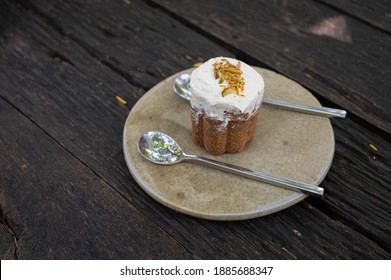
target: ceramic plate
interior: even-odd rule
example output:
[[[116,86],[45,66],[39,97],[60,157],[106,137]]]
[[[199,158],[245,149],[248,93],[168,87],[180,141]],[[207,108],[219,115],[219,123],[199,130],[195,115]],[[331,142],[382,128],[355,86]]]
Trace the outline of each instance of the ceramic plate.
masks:
[[[206,157],[274,175],[315,185],[319,185],[328,172],[334,153],[334,137],[332,128],[328,118],[280,109],[264,104],[258,119],[256,132],[253,140],[242,153],[211,156],[202,148],[193,143],[191,133],[190,106],[188,102],[175,95],[172,88],[174,78],[181,73],[190,73],[192,68],[172,76],[155,86],[142,97],[132,109],[125,123],[123,141],[124,156],[130,172],[143,190],[160,203],[177,211],[200,218],[216,220],[240,220],[264,216],[289,207],[304,199],[307,195],[234,175],[207,167],[186,162],[170,166],[162,166],[151,163],[138,154],[137,143],[140,136],[149,131],[161,131],[173,137],[186,153]],[[274,72],[255,67],[265,79],[265,97],[314,106],[322,106],[311,93],[295,82]]]

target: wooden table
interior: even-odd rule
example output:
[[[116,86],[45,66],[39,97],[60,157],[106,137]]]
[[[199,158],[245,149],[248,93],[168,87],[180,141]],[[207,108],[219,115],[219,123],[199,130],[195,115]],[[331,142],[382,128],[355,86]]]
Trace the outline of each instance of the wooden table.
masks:
[[[167,0],[79,1],[7,1],[0,1],[0,51],[1,169],[0,202],[1,209],[0,254],[2,259],[389,259],[391,255],[391,182],[390,147],[391,124],[391,4],[388,0],[370,2],[329,0],[315,1],[171,1]],[[332,119],[336,145],[334,161],[328,175],[320,185],[325,188],[325,199],[308,198],[292,207],[265,217],[235,222],[217,222],[190,217],[162,206],[147,195],[130,175],[124,160],[122,145],[122,135],[124,123],[132,107],[151,87],[173,74],[214,56],[236,57],[252,65],[270,69],[298,82],[312,92],[324,106],[347,109],[347,119]],[[128,102],[124,106],[115,96],[120,96]]]

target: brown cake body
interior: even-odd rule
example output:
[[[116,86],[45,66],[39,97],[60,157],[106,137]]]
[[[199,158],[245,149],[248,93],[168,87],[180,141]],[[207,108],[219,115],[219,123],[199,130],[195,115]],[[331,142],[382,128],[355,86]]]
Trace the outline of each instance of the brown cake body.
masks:
[[[259,109],[251,114],[241,114],[227,113],[223,121],[216,118],[209,117],[203,112],[195,108],[191,108],[192,130],[193,141],[198,145],[205,147],[206,151],[211,154],[216,155],[227,153],[236,153],[242,151],[253,138],[256,128],[256,124],[259,113]]]
[[[229,58],[220,57],[210,59],[192,72],[190,80],[190,85],[192,93],[190,100],[191,108],[192,130],[192,135],[195,143],[206,148],[207,152],[214,155],[218,155],[226,153],[236,153],[242,151],[253,138],[256,128],[256,124],[259,113],[264,91],[264,82],[262,76],[250,66],[245,63],[235,59]]]

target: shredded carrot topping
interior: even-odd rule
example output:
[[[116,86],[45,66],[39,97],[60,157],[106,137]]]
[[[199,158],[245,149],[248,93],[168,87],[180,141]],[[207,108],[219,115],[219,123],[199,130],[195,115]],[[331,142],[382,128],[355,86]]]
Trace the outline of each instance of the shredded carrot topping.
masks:
[[[119,96],[116,96],[116,98],[119,102],[123,104],[127,104],[127,103],[124,99]]]
[[[368,145],[375,151],[378,151],[378,148],[372,144]]]

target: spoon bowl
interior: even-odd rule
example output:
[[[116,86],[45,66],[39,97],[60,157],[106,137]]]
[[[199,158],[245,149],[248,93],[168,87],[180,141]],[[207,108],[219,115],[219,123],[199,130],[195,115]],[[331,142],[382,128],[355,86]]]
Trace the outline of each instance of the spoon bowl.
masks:
[[[191,96],[190,83],[190,75],[188,74],[180,74],[175,80],[173,85],[174,91],[177,95],[186,100],[189,101]]]
[[[283,101],[264,98],[261,103],[284,109],[298,112],[310,114],[327,117],[337,117],[342,118],[346,117],[347,112],[345,110],[341,110],[332,108],[322,107],[317,107],[299,104]],[[174,91],[177,95],[186,100],[189,101],[191,97],[192,93],[190,87],[190,74],[182,74],[175,78],[173,86]]]
[[[171,137],[161,132],[155,131],[151,131],[139,137],[138,146],[138,150],[143,157],[157,164],[166,165],[170,165],[175,164],[182,161],[183,153],[182,149],[179,146]]]
[[[198,156],[185,154],[175,140],[162,132],[156,131],[151,131],[144,134],[139,138],[138,145],[138,150],[143,157],[154,163],[164,165],[171,165],[185,161],[189,161],[209,166],[217,169],[271,184],[277,186],[295,190],[311,195],[322,197],[324,192],[323,188],[317,186],[282,178],[277,177],[265,173],[253,171],[252,170],[237,166]]]

